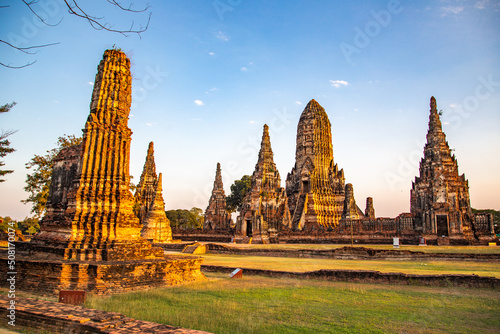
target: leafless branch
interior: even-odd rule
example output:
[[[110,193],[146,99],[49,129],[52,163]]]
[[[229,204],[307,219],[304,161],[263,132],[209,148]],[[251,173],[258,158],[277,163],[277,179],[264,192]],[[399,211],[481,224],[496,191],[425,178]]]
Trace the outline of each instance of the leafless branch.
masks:
[[[141,38],[141,33],[145,32],[149,27],[152,13],[150,12],[145,26],[140,25],[138,28],[134,28],[135,22],[132,20],[130,27],[126,30],[114,28],[112,25],[104,21],[104,17],[100,17],[89,14],[86,10],[82,9],[78,0],[63,0],[66,6],[70,15],[74,15],[87,20],[92,27],[97,30],[103,30],[118,33],[127,37],[131,34],[136,34]],[[130,2],[128,7],[123,5],[121,1],[115,0],[105,0],[110,4],[125,12],[138,13],[145,12],[151,7],[147,3],[143,9],[133,9],[134,3]],[[6,41],[0,39],[0,43],[3,43],[14,49],[30,55],[36,54],[39,50],[33,51],[32,50],[55,45],[60,43],[54,43],[24,47],[17,47]],[[59,25],[63,18],[56,24],[49,24],[39,13],[34,5],[40,1],[38,0],[21,0],[38,19],[45,25],[53,27]],[[19,69],[33,65],[36,61],[36,60],[21,66],[13,66],[13,65],[0,62],[0,66],[15,69]],[[1,5],[0,9],[11,7],[8,5]]]
[[[123,7],[120,3],[114,0],[106,0],[109,1],[107,2],[116,6],[122,10],[137,13],[144,12],[151,7],[150,6],[148,3],[144,9],[136,10],[134,10],[132,9],[133,3],[130,3],[129,7],[127,8]]]
[[[140,26],[138,29],[134,29],[134,22],[132,21],[131,27],[127,30],[118,29],[114,29],[109,23],[103,23],[99,21],[103,19],[103,17],[98,17],[91,15],[81,8],[77,0],[67,1],[69,0],[64,0],[70,14],[87,20],[92,27],[97,30],[104,30],[121,34],[127,36],[130,34],[136,34],[140,36],[140,34],[148,29],[151,17],[151,12],[149,15],[147,23],[145,27]],[[112,0],[106,0],[110,3],[116,6],[122,10],[132,12],[143,12],[149,8],[149,5],[143,10],[131,10],[132,4],[130,4],[129,8],[123,7],[119,2]]]
[[[60,24],[63,18],[57,23],[55,24],[51,24],[45,21],[32,7],[32,5],[37,3],[39,1],[32,1],[28,2],[24,0],[21,1],[30,9],[30,10],[41,22],[48,26],[54,27]]]
[[[55,45],[60,44],[60,42],[47,44],[34,46],[26,47],[17,47],[6,41],[2,40],[0,40],[0,42],[5,44],[12,48],[13,48],[26,54],[28,54],[32,55],[37,53],[38,51],[38,50],[34,52],[28,51],[28,50],[46,47]]]
[[[0,61],[0,66],[2,66],[8,68],[15,69],[19,69],[27,67],[32,65],[37,62],[35,61],[37,60],[33,61],[21,66],[13,66],[9,64],[5,64],[1,62]]]

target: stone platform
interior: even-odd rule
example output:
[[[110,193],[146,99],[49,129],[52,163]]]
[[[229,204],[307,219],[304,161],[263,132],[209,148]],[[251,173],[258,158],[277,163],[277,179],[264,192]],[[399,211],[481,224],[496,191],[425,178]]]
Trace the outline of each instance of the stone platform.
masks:
[[[122,314],[114,312],[108,312],[71,305],[42,300],[38,300],[27,298],[16,297],[15,323],[15,327],[10,326],[6,323],[10,319],[6,317],[9,312],[10,300],[7,296],[0,296],[0,326],[9,328],[17,331],[21,327],[25,327],[52,333],[112,333],[123,334],[127,333],[190,334],[196,334],[209,333],[201,331],[186,329],[177,327],[129,318]]]
[[[199,267],[204,259],[172,255],[159,259],[100,262],[65,260],[33,259],[16,253],[16,289],[22,291],[29,291],[42,295],[55,295],[61,290],[83,290],[98,295],[126,292],[168,285],[173,285],[185,282],[201,280],[206,278],[201,272]],[[7,271],[1,271],[0,276],[1,286],[7,287]],[[0,256],[1,261],[7,261],[6,256]]]

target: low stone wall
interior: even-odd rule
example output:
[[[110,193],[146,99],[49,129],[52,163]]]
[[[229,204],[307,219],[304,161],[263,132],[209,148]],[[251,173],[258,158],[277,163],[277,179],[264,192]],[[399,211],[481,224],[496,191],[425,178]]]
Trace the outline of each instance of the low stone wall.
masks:
[[[17,330],[21,327],[29,328],[40,331],[60,334],[72,333],[76,334],[83,333],[124,333],[195,334],[209,333],[201,331],[192,330],[161,324],[133,319],[119,313],[103,311],[43,300],[44,301],[27,298],[15,297],[15,311],[12,313],[12,307],[10,303],[10,299],[6,296],[0,296],[0,310],[1,326],[13,330]],[[13,318],[15,327],[8,324]],[[14,314],[14,318],[7,317],[9,314]]]
[[[386,284],[409,285],[417,285],[447,287],[451,286],[456,287],[500,289],[500,279],[493,277],[488,277],[473,275],[415,275],[400,273],[384,273],[377,271],[351,270],[321,270],[309,272],[294,272],[239,268],[243,270],[243,275],[259,275],[271,277],[284,277],[306,279],[321,279],[331,281],[338,281],[354,283],[367,283]],[[230,267],[207,265],[202,265],[202,270],[208,272],[216,272],[231,273],[236,268]]]
[[[18,256],[16,260],[16,289],[23,291],[31,291],[37,294],[46,295],[55,295],[61,290],[84,290],[98,295],[116,293],[168,285],[173,285],[187,281],[193,281],[206,279],[199,269],[203,259],[199,258],[176,256],[168,256],[162,259],[107,262],[96,262],[45,260],[36,260]],[[7,271],[1,271],[0,276],[0,286],[7,286]],[[6,261],[6,257],[0,257],[1,261]]]
[[[495,262],[500,261],[500,254],[479,254],[457,253],[429,253],[404,250],[390,250],[374,249],[362,247],[344,247],[333,249],[288,249],[258,248],[258,246],[247,248],[242,248],[234,247],[218,244],[207,244],[207,253],[245,255],[260,256],[285,257],[312,258],[345,259],[354,260],[399,260],[403,261],[412,260],[441,261],[445,260],[454,261],[464,261]]]
[[[202,233],[191,233],[187,232],[185,233],[173,232],[173,238],[176,239],[180,239],[183,241],[190,241],[219,242],[231,242],[233,237],[232,235],[226,234],[219,234],[221,235],[210,233],[211,234],[207,233],[208,234]]]

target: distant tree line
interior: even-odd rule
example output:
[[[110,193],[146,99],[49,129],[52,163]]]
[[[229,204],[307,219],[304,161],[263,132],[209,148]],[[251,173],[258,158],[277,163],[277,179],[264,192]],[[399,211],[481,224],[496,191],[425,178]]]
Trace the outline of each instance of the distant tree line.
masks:
[[[184,209],[170,210],[166,211],[166,215],[170,222],[170,226],[173,228],[184,229],[194,229],[203,227],[204,219],[203,210],[199,208],[194,207],[189,210]]]

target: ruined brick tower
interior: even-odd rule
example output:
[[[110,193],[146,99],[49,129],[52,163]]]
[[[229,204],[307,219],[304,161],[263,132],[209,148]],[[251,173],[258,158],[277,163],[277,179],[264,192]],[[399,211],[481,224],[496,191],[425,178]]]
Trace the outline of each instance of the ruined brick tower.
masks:
[[[226,210],[226,198],[225,193],[223,187],[220,163],[217,163],[216,175],[212,192],[211,196],[209,200],[209,204],[205,211],[204,222],[204,229],[219,230],[226,230],[230,229],[231,220],[231,216]]]
[[[429,126],[427,136],[427,142],[424,148],[424,157],[420,160],[419,175],[412,184],[411,195],[411,213],[416,215],[415,229],[426,235],[449,236],[464,236],[469,239],[473,236],[473,218],[471,212],[468,184],[464,174],[459,175],[457,162],[449,147],[443,132],[435,98],[431,96],[430,107]]]
[[[342,219],[353,220],[363,218],[363,215],[361,211],[357,205],[354,196],[354,192],[353,187],[351,183],[347,183],[345,187],[345,194],[343,210],[342,215]]]
[[[157,180],[152,200],[144,219],[141,234],[142,237],[155,243],[167,243],[172,242],[172,234],[169,220],[166,215],[164,201],[162,193],[162,173],[160,173]]]
[[[59,210],[59,215],[48,217],[42,222],[41,231],[33,241],[33,244],[50,248],[64,248],[64,259],[107,261],[122,259],[138,259],[163,257],[162,249],[153,248],[141,235],[142,224],[133,212],[133,196],[129,189],[130,177],[129,171],[131,131],[128,127],[128,119],[131,102],[131,87],[130,62],[124,53],[116,50],[106,50],[103,58],[99,65],[94,85],[89,115],[84,129],[80,157],[77,163],[78,169],[67,197],[64,210]],[[58,205],[54,199],[51,205]]]
[[[300,117],[297,129],[296,150],[296,158],[295,165],[287,177],[286,184],[286,189],[290,211],[292,218],[292,229],[297,230],[305,230],[335,227],[341,218],[344,201],[344,186],[345,180],[343,170],[339,170],[333,159],[331,125],[325,110],[313,99],[307,105]]]
[[[43,294],[53,294],[63,290],[83,290],[98,294],[103,294],[175,284],[205,278],[199,269],[202,259],[188,258],[165,254],[161,248],[152,247],[149,241],[141,237],[142,224],[133,211],[133,197],[130,189],[129,162],[131,131],[128,127],[128,116],[130,111],[131,93],[130,60],[119,50],[106,50],[98,67],[89,115],[83,133],[82,145],[74,146],[61,151],[53,169],[46,217],[42,219],[40,232],[29,242],[16,243],[16,260],[18,275],[24,279],[16,282],[16,288]],[[152,205],[145,220],[150,225],[148,219],[152,220],[152,229],[158,226],[158,215],[164,210],[160,179],[155,185],[155,192]],[[168,235],[163,230],[160,238],[168,239]],[[2,282],[7,282],[5,275],[0,274]]]
[[[143,222],[148,211],[153,201],[156,192],[156,188],[157,178],[156,169],[154,157],[154,146],[153,142],[150,142],[148,148],[147,154],[140,180],[137,186],[134,198],[134,211],[138,218]]]
[[[375,212],[373,202],[373,198],[371,197],[367,197],[366,200],[365,217],[371,219],[375,219]]]
[[[291,228],[291,219],[288,207],[288,201],[285,190],[281,185],[281,178],[273,159],[273,152],[271,146],[268,126],[264,125],[261,147],[259,154],[258,161],[251,179],[251,186],[244,198],[241,211],[237,221],[236,231],[238,235],[252,237],[254,242],[261,242],[265,243],[277,241],[278,233],[283,226]]]

